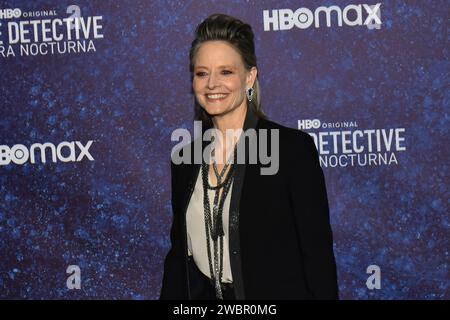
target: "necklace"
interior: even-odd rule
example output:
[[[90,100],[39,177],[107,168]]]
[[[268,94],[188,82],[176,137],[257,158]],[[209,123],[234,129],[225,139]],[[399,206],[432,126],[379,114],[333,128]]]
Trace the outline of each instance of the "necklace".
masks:
[[[220,172],[215,161],[212,162],[213,170],[217,180],[217,185],[212,187],[209,183],[209,165],[205,161],[202,165],[202,177],[204,197],[203,198],[205,221],[205,227],[207,246],[207,252],[210,272],[216,293],[217,299],[223,299],[221,283],[223,272],[223,238],[224,234],[223,225],[223,206],[233,180],[234,164],[237,160],[236,149],[237,145],[235,145],[233,153],[233,165],[228,160]],[[211,211],[208,190],[214,190],[215,192],[213,203],[212,214]],[[211,257],[211,245],[210,236],[213,243],[213,257]],[[211,153],[214,155],[214,148]],[[228,172],[225,177],[228,168]]]

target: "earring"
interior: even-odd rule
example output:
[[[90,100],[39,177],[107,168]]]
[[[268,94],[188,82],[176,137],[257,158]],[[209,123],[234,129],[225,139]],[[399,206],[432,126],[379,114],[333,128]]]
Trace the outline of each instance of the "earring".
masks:
[[[251,102],[253,98],[254,93],[254,89],[251,87],[250,87],[246,89],[246,95],[249,102]]]

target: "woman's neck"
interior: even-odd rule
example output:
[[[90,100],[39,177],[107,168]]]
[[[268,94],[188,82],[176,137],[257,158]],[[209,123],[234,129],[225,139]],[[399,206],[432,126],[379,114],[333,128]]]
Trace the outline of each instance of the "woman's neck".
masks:
[[[244,105],[237,108],[231,112],[224,115],[220,116],[213,117],[212,121],[215,128],[221,131],[222,137],[226,137],[226,130],[238,130],[243,129],[245,119],[248,107],[245,103]]]
[[[221,137],[216,143],[215,150],[216,148],[216,157],[218,157],[220,163],[226,162],[230,155],[242,132],[247,112],[247,105],[245,104],[237,108],[231,112],[220,117],[216,117],[212,118],[214,127],[220,131]],[[231,130],[231,132],[227,132],[227,130]]]

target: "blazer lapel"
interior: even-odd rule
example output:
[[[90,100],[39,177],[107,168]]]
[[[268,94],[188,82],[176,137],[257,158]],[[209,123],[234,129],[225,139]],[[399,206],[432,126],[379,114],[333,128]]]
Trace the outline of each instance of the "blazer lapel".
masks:
[[[234,291],[236,299],[241,300],[245,299],[244,285],[243,281],[240,248],[239,221],[240,195],[241,197],[242,188],[245,176],[246,164],[235,164],[235,169],[230,203],[229,222],[229,247],[230,261],[232,272]],[[259,120],[254,113],[249,109],[248,109],[243,129],[244,133],[248,129],[255,129]],[[239,139],[238,144],[245,144],[244,148],[245,152],[246,162],[247,163],[249,151],[248,144],[246,143],[246,139]],[[241,137],[244,137],[243,132]]]

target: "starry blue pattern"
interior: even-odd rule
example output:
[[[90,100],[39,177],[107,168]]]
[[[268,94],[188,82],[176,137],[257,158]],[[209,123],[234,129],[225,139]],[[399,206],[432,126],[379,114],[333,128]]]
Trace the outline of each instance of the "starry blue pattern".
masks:
[[[263,106],[270,119],[295,128],[299,119],[322,119],[327,122],[355,120],[363,128],[406,128],[406,152],[400,153],[399,166],[324,168],[335,244],[340,294],[342,299],[450,299],[449,259],[450,233],[448,178],[448,123],[449,91],[448,1],[387,1],[382,3],[381,16],[383,24],[380,30],[369,30],[365,27],[339,27],[271,32],[264,32],[262,10],[305,7],[314,9],[321,5],[347,6],[349,1],[143,1],[81,1],[77,2],[85,16],[102,15],[104,38],[95,42],[96,53],[0,58],[1,86],[0,145],[7,145],[70,141],[94,141],[90,150],[95,161],[44,163],[0,166],[0,299],[158,299],[161,283],[164,258],[170,246],[169,231],[171,220],[170,187],[170,134],[176,127],[192,128],[193,98],[191,94],[188,53],[196,25],[211,13],[228,13],[249,22],[254,28]],[[19,8],[23,11],[55,9],[63,16],[71,1],[32,1],[0,0],[0,8]],[[366,286],[366,267],[373,264],[380,266],[382,274],[381,290],[369,290]],[[70,290],[66,287],[67,265],[79,265],[81,269],[81,290]],[[377,2],[351,1],[355,4]],[[4,20],[0,30],[5,33]]]

